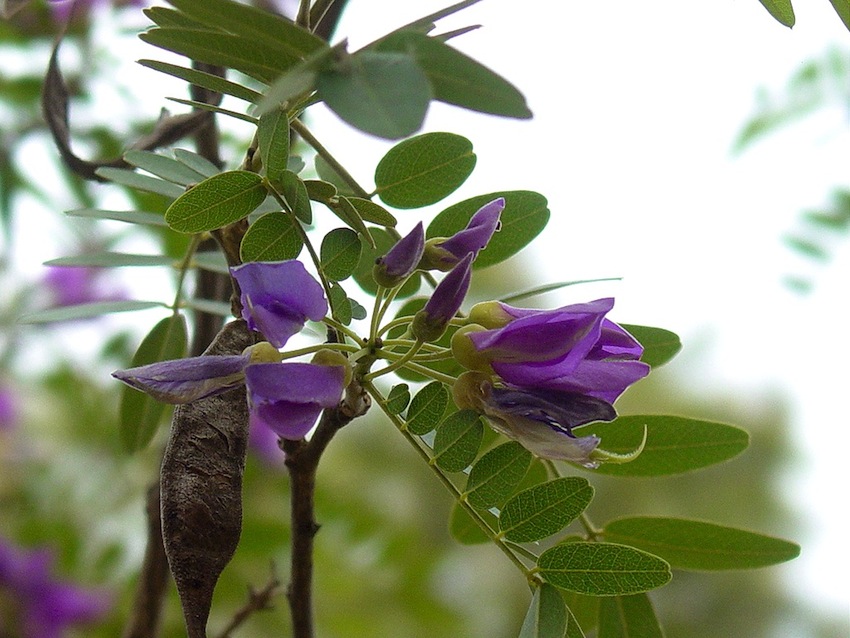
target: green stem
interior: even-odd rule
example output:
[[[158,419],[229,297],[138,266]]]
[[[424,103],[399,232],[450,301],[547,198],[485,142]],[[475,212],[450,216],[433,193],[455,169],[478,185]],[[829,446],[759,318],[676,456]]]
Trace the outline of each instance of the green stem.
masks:
[[[352,354],[357,352],[361,349],[350,344],[334,343],[321,343],[299,349],[281,353],[281,361],[317,352],[321,350],[332,350],[351,353]]]
[[[371,382],[365,381],[363,387],[369,394],[408,442],[412,446],[468,515],[476,522],[485,534],[515,565],[529,581],[536,580],[533,573],[518,557],[511,547],[502,540],[490,527],[473,507],[469,504],[464,495],[436,465],[432,463],[432,458],[429,454],[408,430],[406,425],[396,414],[391,414],[387,407],[386,399],[378,389]]]
[[[364,376],[363,381],[365,382],[369,382],[380,376],[390,373],[404,366],[410,362],[422,346],[424,342],[416,341],[410,349],[396,361],[381,369],[370,373]]]
[[[372,316],[370,325],[369,340],[373,343],[378,337],[378,328],[380,321],[380,306],[386,289],[379,285],[376,290]]]
[[[308,144],[314,149],[343,180],[352,190],[356,196],[367,199],[371,199],[371,195],[363,188],[359,184],[351,174],[345,168],[318,140],[304,123],[297,119],[293,119],[290,124],[292,129],[298,133],[304,140]]]
[[[191,262],[202,239],[201,235],[197,234],[192,237],[188,246],[185,254],[180,264],[178,278],[176,285],[176,293],[172,308],[175,315],[179,313],[180,304],[183,297],[183,285],[187,274],[191,267]]]

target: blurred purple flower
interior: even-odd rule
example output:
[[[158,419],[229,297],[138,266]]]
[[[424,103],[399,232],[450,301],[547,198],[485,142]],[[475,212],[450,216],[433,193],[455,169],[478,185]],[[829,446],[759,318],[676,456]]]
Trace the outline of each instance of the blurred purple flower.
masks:
[[[473,261],[477,256],[479,251],[486,247],[492,236],[499,227],[501,213],[505,206],[505,198],[499,198],[486,204],[473,215],[465,228],[446,239],[432,239],[427,243],[422,265],[424,269],[435,269],[443,271],[449,271],[465,258],[468,254],[472,254]]]
[[[516,308],[496,302],[481,304],[470,312],[470,323],[502,324],[492,329],[465,333],[479,357],[489,363],[493,370],[506,384],[520,388],[553,390],[587,395],[612,403],[632,384],[649,373],[649,366],[639,361],[643,348],[630,334],[604,316],[613,307],[614,299],[606,298],[582,304],[569,305],[553,310],[539,310]],[[463,361],[463,354],[459,350],[456,354]]]
[[[0,598],[4,603],[0,610],[0,635],[27,638],[61,638],[66,628],[92,622],[103,616],[108,610],[110,602],[106,594],[55,581],[51,576],[52,560],[51,552],[44,549],[28,552],[0,538]]]
[[[425,248],[425,239],[423,223],[419,222],[410,233],[401,239],[388,251],[386,255],[377,259],[373,271],[373,276],[377,284],[387,288],[391,288],[401,283],[415,270],[421,259]]]
[[[116,7],[134,6],[139,7],[143,7],[149,4],[149,0],[49,0],[49,4],[52,16],[57,22],[64,23],[70,19],[79,20],[86,16],[94,9],[99,6],[111,4]]]
[[[277,348],[283,347],[288,339],[302,329],[307,319],[319,321],[325,317],[328,307],[322,287],[306,270],[301,262],[294,260],[279,262],[251,262],[230,269],[241,290],[242,315],[250,328],[263,334],[265,338]]]
[[[310,431],[323,409],[335,408],[339,404],[345,384],[346,371],[343,366],[306,363],[264,363],[249,366],[245,371],[252,428],[268,428],[283,439],[300,439]]]
[[[88,303],[107,301],[118,301],[127,299],[127,295],[121,291],[115,290],[108,290],[99,279],[104,271],[100,268],[68,266],[51,266],[43,279],[43,283],[50,293],[54,306],[70,306]]]
[[[0,384],[0,431],[13,429],[18,424],[19,418],[19,409],[17,397],[11,388],[5,384]]]
[[[282,466],[285,459],[284,454],[279,445],[280,437],[267,426],[261,425],[249,428],[249,447],[264,464],[271,467]]]

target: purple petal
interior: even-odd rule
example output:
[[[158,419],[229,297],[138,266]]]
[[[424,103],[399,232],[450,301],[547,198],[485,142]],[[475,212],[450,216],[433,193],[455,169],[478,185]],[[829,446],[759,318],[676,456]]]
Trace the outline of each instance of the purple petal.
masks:
[[[252,426],[259,427],[262,423],[281,437],[289,439],[299,439],[307,434],[323,409],[337,407],[344,389],[345,369],[341,366],[327,366],[304,363],[264,363],[249,366],[246,370],[246,381],[251,411]]]
[[[18,423],[19,419],[19,409],[17,397],[13,392],[10,387],[4,385],[0,385],[0,431],[13,429]]]
[[[423,309],[416,314],[412,326],[413,334],[420,340],[429,342],[440,338],[444,332],[449,322],[456,315],[462,304],[468,291],[471,280],[471,268],[473,256],[468,253],[465,258],[453,268],[437,286]]]
[[[137,389],[165,403],[178,404],[186,403],[224,392],[243,383],[244,371],[250,360],[249,355],[204,356],[165,361],[125,370],[113,371],[112,376]]]
[[[277,348],[283,347],[289,338],[300,331],[307,319],[319,321],[325,317],[328,308],[321,285],[310,275],[298,260],[279,262],[251,262],[230,269],[241,290],[242,316],[247,322],[250,328],[261,333]]]

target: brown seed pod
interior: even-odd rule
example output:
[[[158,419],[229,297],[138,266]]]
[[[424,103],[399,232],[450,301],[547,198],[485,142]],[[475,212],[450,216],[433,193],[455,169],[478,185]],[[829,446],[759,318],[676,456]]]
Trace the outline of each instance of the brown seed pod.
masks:
[[[245,387],[243,386],[224,393],[179,406],[175,409],[170,436],[161,466],[161,511],[164,547],[182,604],[189,638],[205,638],[213,591],[220,575],[236,549],[241,531],[242,507],[242,480],[248,440],[248,412]],[[203,355],[237,355],[258,340],[258,335],[250,331],[243,320],[236,320],[226,325]]]

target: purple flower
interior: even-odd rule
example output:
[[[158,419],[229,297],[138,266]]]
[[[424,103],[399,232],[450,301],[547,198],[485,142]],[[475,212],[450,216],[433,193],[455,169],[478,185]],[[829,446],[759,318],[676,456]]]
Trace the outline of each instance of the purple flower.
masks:
[[[97,620],[108,610],[109,600],[104,594],[56,581],[51,577],[52,557],[49,551],[43,550],[28,552],[0,538],[0,600],[11,605],[4,605],[0,610],[3,614],[0,618],[0,633],[25,638],[61,638],[66,628]],[[11,619],[4,614],[11,609]]]
[[[400,240],[388,251],[386,255],[377,259],[373,271],[373,276],[377,284],[387,288],[395,287],[401,283],[415,270],[421,259],[425,248],[425,238],[423,225],[420,221],[409,234]]]
[[[421,267],[425,269],[435,269],[443,271],[449,271],[471,253],[474,260],[480,250],[486,246],[494,233],[499,227],[500,215],[505,206],[505,198],[498,198],[482,207],[474,214],[465,228],[448,239],[441,238],[433,239],[427,243]]]
[[[457,313],[468,291],[471,279],[471,268],[473,255],[469,252],[438,285],[424,307],[414,317],[411,328],[414,336],[419,340],[425,342],[435,341],[443,335],[450,321]]]
[[[537,310],[516,308],[496,302],[481,304],[470,312],[470,321],[500,326],[492,329],[466,332],[459,339],[455,354],[467,368],[481,370],[483,361],[507,384],[518,388],[576,393],[593,397],[612,404],[631,384],[649,374],[649,366],[639,361],[643,349],[631,335],[615,323],[604,317],[613,306],[613,299],[608,298],[581,304],[570,305],[554,310]],[[462,347],[463,339],[469,340],[472,347]]]
[[[127,299],[126,294],[120,291],[106,289],[99,280],[104,270],[92,267],[52,266],[44,277],[43,282],[53,300],[53,305],[62,307],[104,301],[118,301]]]
[[[244,382],[244,370],[251,358],[249,352],[241,355],[211,356],[202,356],[159,362],[143,366],[113,372],[112,376],[162,402],[173,404],[182,404],[218,394],[240,385]]]
[[[601,440],[595,435],[576,437],[572,432],[572,428],[594,421],[609,421],[617,417],[614,408],[607,402],[587,395],[549,390],[531,390],[506,387],[494,387],[488,375],[478,372],[468,372],[461,375],[453,388],[455,403],[462,409],[466,408],[475,410],[485,415],[495,430],[518,442],[538,457],[573,462],[592,468],[598,466],[598,459],[593,455]]]
[[[295,440],[304,437],[312,428],[323,409],[335,408],[339,404],[345,384],[346,371],[343,366],[318,365],[310,363],[269,363],[252,365],[245,369],[252,428],[265,427],[270,429],[282,438]]]
[[[250,328],[263,334],[265,338],[277,348],[283,347],[289,338],[300,331],[307,319],[319,321],[325,317],[328,307],[321,285],[310,275],[298,260],[279,262],[251,262],[230,269],[241,290],[242,315]]]

